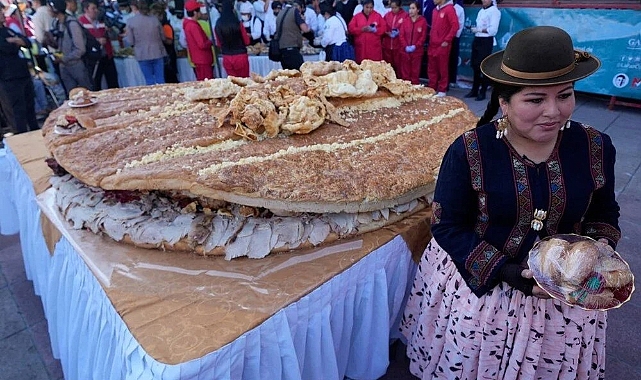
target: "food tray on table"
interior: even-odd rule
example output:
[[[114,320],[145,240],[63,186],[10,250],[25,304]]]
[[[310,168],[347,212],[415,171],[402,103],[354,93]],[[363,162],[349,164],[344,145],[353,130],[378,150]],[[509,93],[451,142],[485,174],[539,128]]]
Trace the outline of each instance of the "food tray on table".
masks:
[[[607,244],[588,237],[572,234],[560,234],[547,237],[536,243],[529,253],[528,264],[538,285],[552,297],[572,306],[577,306],[587,310],[606,310],[619,307],[629,300],[634,290],[634,276],[625,260]]]

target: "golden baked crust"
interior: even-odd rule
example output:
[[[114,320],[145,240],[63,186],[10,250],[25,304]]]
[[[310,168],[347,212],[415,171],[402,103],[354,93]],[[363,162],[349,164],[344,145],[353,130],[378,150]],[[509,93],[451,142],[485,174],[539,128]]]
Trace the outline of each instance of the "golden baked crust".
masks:
[[[45,141],[54,158],[72,175],[88,185],[110,190],[187,190],[196,195],[252,206],[300,212],[348,212],[371,211],[393,206],[432,193],[440,161],[447,147],[461,133],[474,126],[476,118],[461,101],[451,97],[437,98],[431,89],[412,87],[401,95],[394,95],[380,86],[374,94],[357,98],[327,98],[348,126],[326,120],[310,133],[250,141],[239,137],[235,132],[237,127],[226,118],[221,128],[215,127],[234,97],[195,100],[185,94],[211,87],[214,83],[199,82],[109,90],[93,93],[98,103],[92,107],[70,109],[66,105],[53,112],[42,128]],[[87,115],[94,120],[96,127],[70,135],[62,135],[54,133],[54,123],[59,114]],[[309,82],[303,77],[281,77],[257,86],[288,86],[297,94],[311,93]],[[407,88],[405,83],[398,81],[386,88]]]

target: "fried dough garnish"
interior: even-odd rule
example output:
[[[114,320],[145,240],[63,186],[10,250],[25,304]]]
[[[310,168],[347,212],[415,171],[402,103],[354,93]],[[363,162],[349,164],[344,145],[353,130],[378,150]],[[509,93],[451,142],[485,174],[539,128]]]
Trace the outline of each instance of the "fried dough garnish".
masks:
[[[340,71],[344,69],[343,65],[339,62],[333,61],[328,62],[324,61],[308,61],[301,64],[300,71],[304,77],[309,76],[321,76],[326,75],[333,72]]]
[[[379,88],[384,88],[394,95],[398,95],[416,90],[410,82],[396,78],[393,68],[388,63],[365,60],[361,65],[348,59],[342,63],[336,62],[305,62],[299,70],[274,70],[264,77],[252,73],[250,78],[231,78],[232,83],[266,83],[265,87],[245,86],[238,92],[227,108],[216,114],[218,128],[222,126],[230,114],[229,123],[235,127],[235,134],[248,139],[274,138],[281,133],[286,135],[309,133],[321,126],[327,120],[344,127],[350,126],[348,122],[341,117],[336,109],[327,99],[333,97],[345,98],[374,96]]]
[[[240,77],[232,76],[228,76],[228,79],[233,83],[241,87],[244,87],[252,85],[257,83],[251,78]]]

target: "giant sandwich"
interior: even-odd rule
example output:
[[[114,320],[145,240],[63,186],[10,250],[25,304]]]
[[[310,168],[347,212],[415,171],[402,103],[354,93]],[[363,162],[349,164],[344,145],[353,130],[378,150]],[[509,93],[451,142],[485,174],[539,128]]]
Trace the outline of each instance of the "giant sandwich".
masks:
[[[53,112],[44,124],[43,132],[51,157],[48,161],[56,174],[51,180],[59,209],[74,228],[83,228],[138,246],[168,250],[189,250],[205,255],[224,255],[229,259],[241,256],[260,258],[270,253],[317,245],[371,231],[404,218],[428,206],[441,159],[448,145],[461,133],[474,126],[475,118],[462,101],[450,97],[438,98],[432,90],[397,79],[389,64],[365,60],[361,65],[350,62],[306,62],[299,70],[276,70],[265,77],[215,79],[209,81],[102,91],[90,94],[95,104],[85,107],[64,106]]]

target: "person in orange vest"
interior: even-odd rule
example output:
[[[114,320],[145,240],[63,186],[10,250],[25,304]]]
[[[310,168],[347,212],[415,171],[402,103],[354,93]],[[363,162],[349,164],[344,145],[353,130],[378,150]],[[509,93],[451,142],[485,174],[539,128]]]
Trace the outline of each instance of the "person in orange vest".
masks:
[[[197,80],[201,81],[206,79],[210,79],[214,78],[213,64],[214,64],[212,49],[213,43],[207,36],[204,30],[198,22],[201,14],[201,4],[194,0],[188,0],[185,4],[186,16],[183,21],[183,31],[187,44],[187,49],[191,60],[194,66],[194,70]]]

